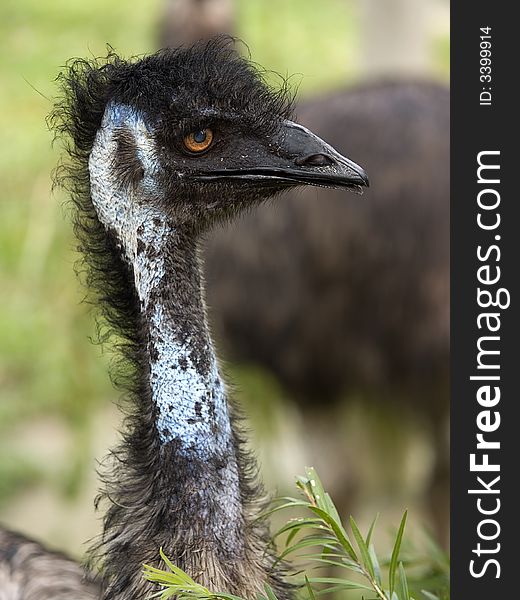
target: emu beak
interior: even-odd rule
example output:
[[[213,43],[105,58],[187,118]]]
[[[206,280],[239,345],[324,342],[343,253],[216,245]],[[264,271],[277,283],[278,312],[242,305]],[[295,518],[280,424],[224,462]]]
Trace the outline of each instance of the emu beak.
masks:
[[[208,181],[229,180],[243,180],[259,185],[273,185],[280,188],[298,185],[309,185],[338,188],[343,187],[362,193],[362,188],[370,185],[363,168],[339,153],[335,149],[302,125],[286,120],[280,131],[268,146],[251,143],[241,148],[239,164],[199,174],[198,178]]]
[[[362,187],[369,187],[368,178],[362,167],[339,153],[331,146],[308,129],[303,126],[291,121],[285,121],[281,134],[280,146],[287,155],[293,159],[293,164],[281,169],[281,174],[284,178],[304,184],[317,185],[323,185],[329,187],[346,187],[362,193]]]

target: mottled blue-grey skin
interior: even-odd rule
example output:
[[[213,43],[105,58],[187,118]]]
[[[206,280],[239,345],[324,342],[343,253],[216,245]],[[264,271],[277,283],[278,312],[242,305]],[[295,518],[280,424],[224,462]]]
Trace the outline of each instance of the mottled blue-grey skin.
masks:
[[[150,380],[153,401],[157,408],[157,430],[163,445],[178,439],[183,450],[204,459],[217,452],[227,452],[232,437],[224,383],[220,375],[211,342],[208,335],[207,349],[210,354],[210,361],[203,373],[197,368],[191,355],[194,350],[190,336],[180,343],[178,327],[170,317],[162,297],[152,296],[161,286],[179,276],[167,266],[168,246],[171,237],[176,237],[175,227],[165,214],[153,206],[153,197],[157,193],[154,177],[160,168],[154,149],[153,134],[148,130],[142,117],[132,108],[119,105],[109,105],[89,159],[92,200],[101,221],[108,228],[116,232],[127,260],[132,266],[135,286],[143,312],[150,313],[150,344],[155,347],[156,359],[151,365]],[[122,127],[131,131],[137,142],[138,155],[146,174],[141,184],[141,194],[129,197],[126,191],[121,191],[117,176],[111,169],[117,149],[117,133]]]

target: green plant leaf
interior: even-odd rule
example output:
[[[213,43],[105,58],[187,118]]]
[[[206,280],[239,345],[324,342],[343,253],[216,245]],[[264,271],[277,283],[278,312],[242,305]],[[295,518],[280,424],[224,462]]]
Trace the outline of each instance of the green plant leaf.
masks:
[[[264,586],[264,587],[266,594],[268,600],[278,600],[276,595],[271,587],[266,583]]]
[[[286,548],[279,556],[279,560],[281,560],[290,554],[294,553],[303,548],[315,546],[321,546],[333,544],[337,543],[336,539],[331,536],[323,537],[325,536],[314,536],[310,535],[297,542]]]
[[[370,555],[369,550],[353,517],[351,515],[350,519],[350,523],[353,534],[357,544],[360,551],[363,562],[369,573],[372,579],[375,580],[374,566]]]
[[[323,558],[319,555],[307,555],[303,554],[298,557],[303,559],[308,558],[314,563],[319,563],[314,568],[321,568],[327,566],[337,567],[344,569],[348,569],[357,573],[363,574],[363,570],[359,566],[355,564],[346,564],[345,562],[331,559],[327,558]]]
[[[264,520],[269,517],[278,512],[285,510],[289,508],[298,508],[298,507],[307,509],[309,507],[309,503],[305,501],[300,499],[289,498],[285,498],[282,500],[288,500],[284,503],[262,512],[254,521],[259,521]]]
[[[311,583],[321,584],[322,583],[329,584],[333,584],[340,587],[344,589],[362,589],[366,590],[373,591],[373,588],[365,585],[359,582],[352,581],[347,579],[336,577],[312,577],[307,579]]]
[[[400,600],[410,600],[408,585],[407,581],[406,576],[402,562],[399,563],[398,571],[399,577],[398,576],[397,593]]]
[[[377,513],[371,524],[365,541],[366,541],[366,546],[370,548],[371,540],[371,539],[375,525],[379,517],[379,513]]]
[[[321,481],[315,469],[307,466],[306,471],[307,478],[299,478],[299,479],[306,494],[313,499],[316,505],[327,513],[335,521],[340,524],[341,520],[337,509],[330,496],[325,490]]]
[[[389,589],[392,598],[395,587],[395,583],[399,554],[400,550],[405,527],[407,516],[407,511],[405,511],[402,518],[396,537],[396,539],[392,553],[389,568]]]
[[[340,558],[344,564],[345,568],[349,568],[362,570],[358,562],[357,561],[353,561],[351,557],[347,555],[342,547],[337,547],[333,548],[329,547],[324,547],[321,553],[322,557],[333,558]]]
[[[341,585],[335,585],[337,586],[333,586],[327,587],[318,591],[314,591],[316,596],[321,596],[325,595],[334,594],[337,592],[342,592],[346,590],[352,590],[353,588],[348,587]],[[368,588],[369,591],[373,591],[372,588]]]
[[[325,523],[332,529],[339,542],[352,559],[357,562],[358,560],[357,556],[345,530],[344,530],[343,526],[324,510],[315,506],[309,506],[310,510],[322,518]]]
[[[369,552],[371,557],[374,568],[374,573],[376,582],[380,587],[382,584],[381,571],[378,559],[373,544],[370,544],[369,548]]]
[[[321,528],[324,529],[321,519],[315,518],[296,518],[289,520],[286,524],[276,531],[272,538],[275,539],[289,531],[296,530],[296,534],[300,530],[304,528],[313,528],[317,529]]]
[[[316,597],[313,590],[307,575],[305,575],[305,585],[308,592],[309,598],[309,600],[316,600]]]
[[[165,554],[162,548],[160,548],[160,556],[171,571],[174,574],[184,583],[189,586],[194,588],[198,588],[202,591],[205,591],[209,596],[209,590],[198,584],[188,575],[183,571],[171,562]]]

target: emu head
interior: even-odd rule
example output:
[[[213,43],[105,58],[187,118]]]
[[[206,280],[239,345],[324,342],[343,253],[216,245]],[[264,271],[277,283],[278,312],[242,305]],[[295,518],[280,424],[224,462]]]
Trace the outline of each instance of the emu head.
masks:
[[[186,226],[200,232],[216,220],[228,217],[288,187],[305,184],[344,187],[358,190],[369,183],[361,167],[344,157],[307,129],[289,120],[291,101],[286,89],[274,92],[265,84],[256,68],[239,56],[227,42],[216,40],[204,45],[199,44],[187,49],[164,50],[135,62],[126,62],[114,56],[106,65],[91,69],[83,78],[83,89],[71,87],[74,93],[87,97],[98,94],[99,100],[92,120],[99,119],[89,158],[89,172],[93,203],[101,221],[123,241],[128,213],[136,203],[143,209],[157,210],[176,226]],[[74,104],[80,111],[82,105],[80,97]]]

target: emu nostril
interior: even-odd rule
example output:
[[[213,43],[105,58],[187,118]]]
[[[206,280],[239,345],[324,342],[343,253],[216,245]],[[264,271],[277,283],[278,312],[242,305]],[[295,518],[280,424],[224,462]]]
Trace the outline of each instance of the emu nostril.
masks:
[[[330,157],[326,155],[321,153],[316,153],[318,154],[313,154],[303,157],[295,159],[295,164],[299,166],[308,166],[321,167],[328,166],[334,164],[334,160]]]

